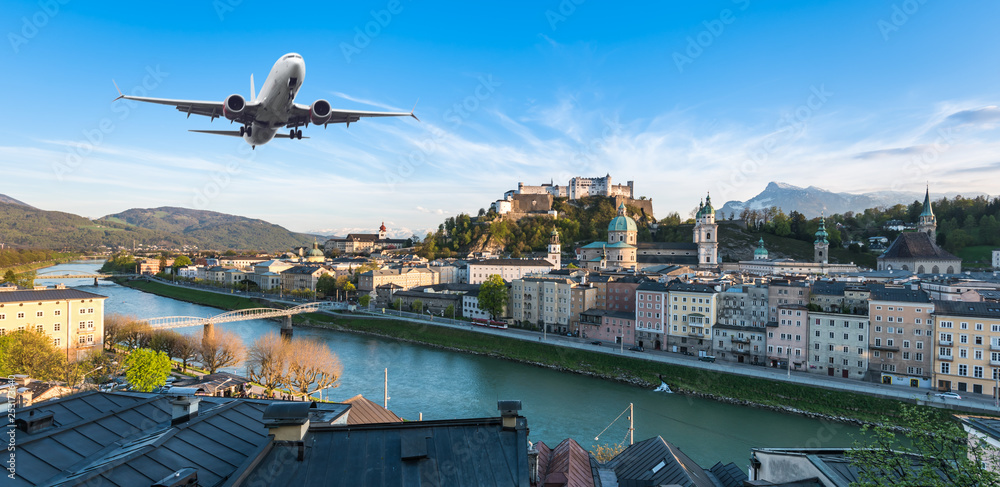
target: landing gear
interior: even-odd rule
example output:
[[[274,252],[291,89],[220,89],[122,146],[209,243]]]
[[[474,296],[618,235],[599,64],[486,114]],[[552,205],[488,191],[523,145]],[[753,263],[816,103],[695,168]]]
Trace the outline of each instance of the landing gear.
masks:
[[[291,129],[289,134],[289,138],[292,139],[302,139],[302,130]]]
[[[300,140],[302,139],[303,135],[303,131],[300,129],[297,130],[296,138]]]
[[[240,129],[240,135],[241,137],[245,135],[246,131],[246,127],[245,126],[241,126]]]
[[[245,134],[248,138],[252,136],[252,126],[248,125],[243,128],[241,128],[241,135]]]

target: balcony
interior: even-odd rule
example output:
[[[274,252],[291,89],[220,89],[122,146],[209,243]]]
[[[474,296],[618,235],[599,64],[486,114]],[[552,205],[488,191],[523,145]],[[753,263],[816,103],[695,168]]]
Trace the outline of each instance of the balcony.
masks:
[[[901,349],[897,346],[872,345],[868,348],[875,350],[887,351],[892,352],[897,352]]]
[[[940,355],[939,353],[938,358],[940,360],[951,361],[953,360],[953,356],[951,355]]]
[[[989,363],[993,366],[1000,366],[1000,359],[991,359]]]
[[[940,346],[951,346],[953,345],[953,341],[949,339],[950,340],[945,340],[940,339],[939,338],[938,343]]]
[[[686,334],[690,337],[699,338],[704,338],[701,332],[688,332],[688,334]]]
[[[990,346],[990,350],[995,351],[1000,351],[1000,343],[991,343]]]
[[[749,344],[751,340],[747,337],[748,338],[739,338],[734,336],[732,337],[731,338],[731,342],[734,343],[740,343]]]

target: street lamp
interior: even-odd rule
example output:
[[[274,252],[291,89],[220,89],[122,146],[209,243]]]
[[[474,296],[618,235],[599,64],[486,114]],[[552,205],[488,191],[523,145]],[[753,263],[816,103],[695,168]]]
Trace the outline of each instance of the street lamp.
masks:
[[[103,368],[105,366],[101,365],[86,373],[81,376],[81,386],[85,384],[86,378],[86,376],[94,372]]]

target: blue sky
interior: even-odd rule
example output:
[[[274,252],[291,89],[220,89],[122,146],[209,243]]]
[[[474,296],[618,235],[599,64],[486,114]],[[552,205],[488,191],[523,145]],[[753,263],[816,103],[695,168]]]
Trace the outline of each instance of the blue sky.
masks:
[[[44,209],[67,211],[94,218],[134,207],[181,206],[261,218],[297,231],[374,230],[383,219],[396,236],[435,228],[448,216],[479,211],[521,181],[531,184],[610,173],[617,181],[635,180],[637,194],[653,198],[656,215],[690,212],[707,191],[716,203],[753,197],[771,180],[838,191],[921,191],[928,180],[934,191],[995,194],[1000,168],[1000,31],[994,27],[1000,4],[986,1],[753,1],[616,3],[578,0],[447,4],[408,1],[292,3],[221,0],[164,6],[50,0],[4,3],[1,80],[0,154],[5,176],[0,192]],[[260,86],[278,56],[298,51],[307,63],[300,104],[327,98],[336,108],[409,110],[415,104],[421,123],[409,118],[364,120],[350,127],[308,128],[302,141],[276,140],[253,151],[240,139],[189,133],[187,129],[229,129],[227,121],[185,116],[170,107],[116,101],[112,78],[125,92],[156,97],[219,100],[235,92],[248,97],[251,72]]]

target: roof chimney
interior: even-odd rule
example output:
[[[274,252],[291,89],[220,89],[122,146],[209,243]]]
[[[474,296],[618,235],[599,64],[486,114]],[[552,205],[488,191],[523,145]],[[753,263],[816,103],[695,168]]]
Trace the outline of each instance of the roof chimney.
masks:
[[[28,434],[32,434],[54,426],[54,413],[51,411],[43,412],[32,410],[26,418],[20,416],[16,418],[15,422],[18,429]]]
[[[176,397],[171,401],[172,409],[172,415],[171,426],[176,425],[187,421],[198,415],[198,404],[201,400],[194,395],[197,389],[193,388],[183,388],[175,387],[170,389],[170,394]]]
[[[302,441],[310,425],[309,416],[309,410],[316,407],[315,402],[292,402],[290,403],[275,403],[267,406],[263,414],[263,423],[268,429],[269,434],[274,436],[274,441],[289,441],[293,442]]]
[[[502,400],[498,402],[498,408],[501,412],[502,426],[505,430],[515,429],[516,425],[516,420],[518,416],[518,411],[522,409],[522,405],[520,400]]]

